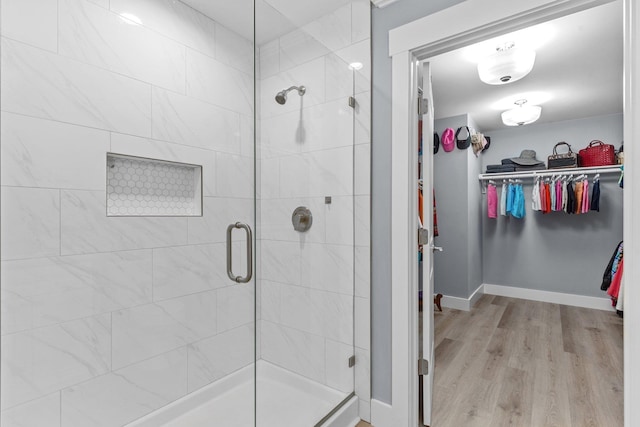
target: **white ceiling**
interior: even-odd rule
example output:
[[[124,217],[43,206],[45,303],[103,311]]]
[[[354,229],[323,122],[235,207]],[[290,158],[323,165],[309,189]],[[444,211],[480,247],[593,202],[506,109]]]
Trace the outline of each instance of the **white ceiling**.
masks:
[[[514,107],[513,101],[524,98],[529,99],[529,103],[542,106],[542,115],[537,123],[560,121],[622,112],[623,102],[623,26],[622,3],[618,1],[551,21],[429,59],[431,65],[436,119],[468,113],[482,132],[505,128],[500,119],[500,112]],[[497,86],[487,85],[479,80],[477,70],[478,59],[491,54],[499,43],[507,40],[516,42],[516,46],[531,46],[536,52],[536,60],[532,73],[520,80],[509,84]]]
[[[256,43],[260,45],[298,28],[351,2],[351,0],[313,0],[309,1],[293,0],[255,0],[256,18]],[[185,3],[250,40],[253,39],[253,0],[181,0]]]

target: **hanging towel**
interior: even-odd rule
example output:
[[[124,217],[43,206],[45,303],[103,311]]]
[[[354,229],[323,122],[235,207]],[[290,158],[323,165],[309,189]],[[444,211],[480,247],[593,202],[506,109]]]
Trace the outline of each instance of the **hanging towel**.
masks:
[[[506,216],[506,206],[507,190],[508,192],[506,183],[503,183],[501,192],[500,203],[500,215],[505,216]]]
[[[593,211],[598,211],[599,213],[600,185],[600,181],[596,180],[593,184],[592,194],[591,198],[590,209]]]
[[[487,210],[488,218],[497,218],[497,207],[498,203],[496,186],[492,184],[488,184],[487,189]]]

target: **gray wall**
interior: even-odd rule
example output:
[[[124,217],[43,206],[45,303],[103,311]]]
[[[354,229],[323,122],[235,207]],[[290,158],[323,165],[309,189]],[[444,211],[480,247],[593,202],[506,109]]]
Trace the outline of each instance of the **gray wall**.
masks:
[[[480,223],[479,208],[469,202],[469,195],[477,187],[470,188],[469,181],[471,173],[470,168],[480,170],[480,160],[475,157],[470,149],[464,150],[455,149],[450,152],[446,152],[441,148],[434,157],[434,186],[436,197],[439,236],[435,237],[435,245],[443,247],[444,251],[434,253],[434,291],[449,296],[464,298],[469,297],[469,285],[471,253],[470,236],[474,234],[474,243],[479,244],[482,235],[476,229]],[[469,126],[469,120],[467,114],[436,120],[434,124],[435,131],[441,136],[446,127],[456,129],[461,126]],[[476,212],[475,218],[470,218],[471,209]],[[481,280],[481,275],[477,274],[477,280]],[[476,230],[473,234],[470,230]]]
[[[388,31],[396,27],[459,3],[463,0],[402,0],[387,7],[380,9],[375,8],[372,12],[372,178],[372,285],[371,295],[372,323],[371,361],[372,383],[372,398],[391,404],[391,219],[391,61],[388,54]]]
[[[602,176],[601,184],[601,211],[580,215],[569,215],[557,212],[546,214],[531,211],[531,199],[532,181],[526,181],[524,185],[527,211],[525,220],[500,217],[496,220],[489,220],[484,214],[486,207],[486,197],[483,206],[483,259],[485,283],[600,297],[606,296],[599,288],[603,271],[615,246],[622,238],[622,210],[623,194],[617,183],[618,174]],[[584,147],[593,139],[599,139],[618,148],[622,140],[623,115],[619,114],[578,120],[511,128],[491,133],[491,146],[483,158],[483,164],[499,163],[502,158],[517,157],[522,150],[528,148],[536,150],[538,159],[546,160],[556,142],[563,140],[571,144],[575,152]]]
[[[468,156],[467,197],[468,204],[467,209],[468,234],[467,237],[468,250],[467,255],[468,259],[467,284],[467,298],[483,283],[483,277],[482,236],[482,224],[481,220],[482,208],[482,196],[478,182],[477,177],[482,171],[483,152],[478,153],[478,158],[473,153],[471,148],[466,151]],[[474,129],[481,131],[470,116],[468,121],[470,129]]]

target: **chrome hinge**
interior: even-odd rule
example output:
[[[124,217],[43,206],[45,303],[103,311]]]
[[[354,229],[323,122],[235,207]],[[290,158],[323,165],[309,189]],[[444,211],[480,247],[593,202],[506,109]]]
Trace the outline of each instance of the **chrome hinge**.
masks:
[[[356,107],[356,101],[355,97],[351,96],[350,96],[348,100],[348,104],[350,107],[355,109]]]
[[[429,234],[427,229],[423,228],[419,228],[418,231],[418,245],[427,245],[429,242]]]
[[[356,358],[355,355],[352,355],[348,360],[348,366],[351,367],[355,366],[356,362]]]
[[[428,111],[429,104],[428,99],[424,98],[419,98],[418,103],[418,113],[419,115],[423,115],[427,114],[429,110]]]
[[[418,375],[425,376],[423,375],[428,375],[428,361],[424,359],[419,359],[418,362]]]

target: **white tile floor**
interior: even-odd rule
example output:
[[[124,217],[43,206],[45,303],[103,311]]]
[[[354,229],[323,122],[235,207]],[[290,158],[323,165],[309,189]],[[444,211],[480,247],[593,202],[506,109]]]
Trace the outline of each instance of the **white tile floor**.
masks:
[[[297,427],[314,425],[343,400],[347,395],[266,362],[260,360],[257,365],[257,391],[254,388],[252,365],[233,374],[234,378],[227,378],[187,397],[171,406],[131,424],[130,427],[160,426],[165,427],[245,427],[253,425],[254,415],[254,392],[258,395],[257,416],[257,427]]]

